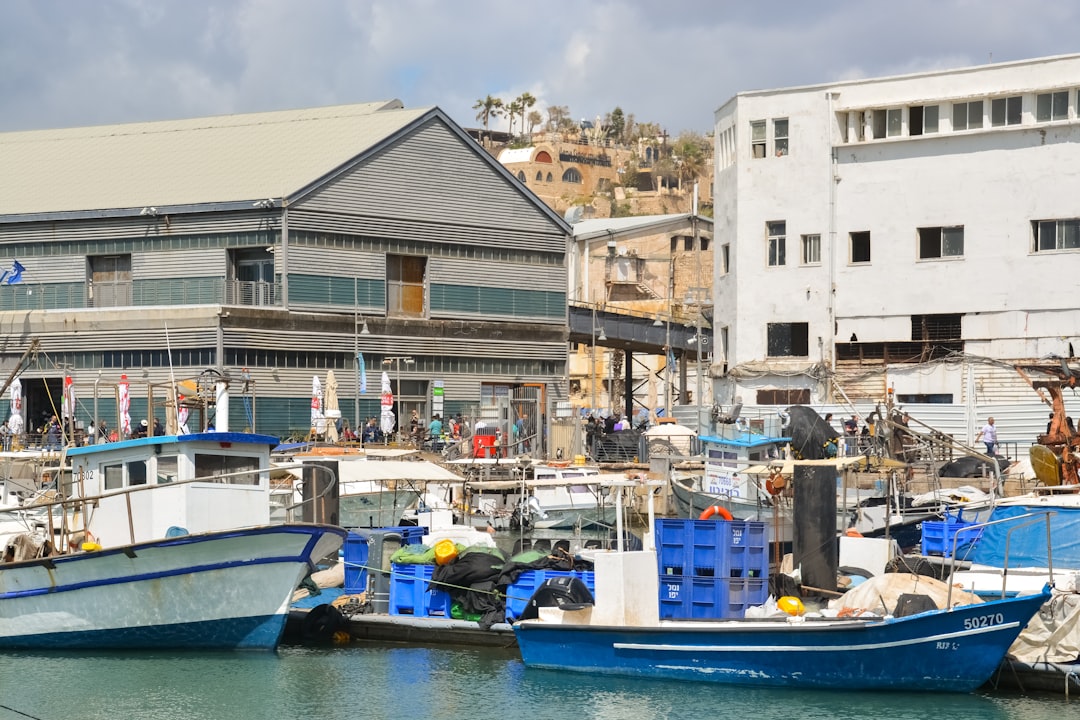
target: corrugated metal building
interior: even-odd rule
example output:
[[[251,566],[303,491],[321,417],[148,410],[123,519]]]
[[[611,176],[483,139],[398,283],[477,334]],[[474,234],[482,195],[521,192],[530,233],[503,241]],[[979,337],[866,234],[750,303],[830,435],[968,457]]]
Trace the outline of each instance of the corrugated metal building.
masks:
[[[416,409],[427,418],[441,399],[443,415],[469,409],[521,386],[542,385],[548,401],[565,399],[567,352],[567,247],[570,227],[496,162],[438,108],[406,109],[396,101],[173,121],[0,134],[0,270],[24,268],[0,280],[0,371],[6,379],[35,337],[43,352],[21,372],[29,425],[60,408],[60,386],[65,372],[73,373],[82,423],[98,415],[115,426],[115,385],[125,373],[132,384],[132,420],[146,416],[149,384],[159,404],[169,378],[189,378],[214,368],[231,379],[230,427],[286,435],[309,428],[312,378],[335,369],[342,415],[366,417],[379,414],[380,371],[388,369],[401,414]],[[368,392],[357,395],[361,372],[356,353],[363,355]]]

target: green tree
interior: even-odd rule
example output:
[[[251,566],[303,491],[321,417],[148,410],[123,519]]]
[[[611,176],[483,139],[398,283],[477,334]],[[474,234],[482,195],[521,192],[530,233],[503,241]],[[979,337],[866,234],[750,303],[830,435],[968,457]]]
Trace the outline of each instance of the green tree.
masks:
[[[553,132],[562,130],[566,121],[570,118],[569,110],[567,106],[550,106],[547,108],[548,120],[548,130]]]
[[[478,100],[473,109],[478,111],[476,119],[483,122],[485,133],[489,133],[489,123],[492,118],[496,118],[502,114],[503,104],[501,99],[494,97],[489,94],[484,98]]]
[[[608,132],[608,137],[617,142],[622,142],[624,133],[626,128],[626,120],[622,108],[617,106],[607,116],[604,123]]]
[[[532,134],[536,126],[540,125],[543,121],[543,118],[540,112],[536,110],[533,110],[528,113],[527,119],[528,123],[528,134]]]
[[[672,145],[672,153],[676,166],[676,172],[681,186],[696,180],[705,172],[708,160],[711,156],[712,146],[708,139],[698,133],[690,131],[685,131],[676,138]]]

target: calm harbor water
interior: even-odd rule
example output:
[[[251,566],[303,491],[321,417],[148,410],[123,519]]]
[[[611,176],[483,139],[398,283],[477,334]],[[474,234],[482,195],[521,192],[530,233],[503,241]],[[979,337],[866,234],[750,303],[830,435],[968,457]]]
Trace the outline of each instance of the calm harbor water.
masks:
[[[0,720],[140,719],[153,720],[268,720],[385,718],[389,720],[560,720],[693,719],[788,720],[792,718],[840,720],[958,718],[969,720],[1055,720],[1075,714],[1077,702],[1059,698],[993,694],[951,695],[908,693],[850,693],[732,688],[705,684],[611,678],[526,669],[513,651],[357,645],[336,649],[282,648],[276,653],[0,653]]]

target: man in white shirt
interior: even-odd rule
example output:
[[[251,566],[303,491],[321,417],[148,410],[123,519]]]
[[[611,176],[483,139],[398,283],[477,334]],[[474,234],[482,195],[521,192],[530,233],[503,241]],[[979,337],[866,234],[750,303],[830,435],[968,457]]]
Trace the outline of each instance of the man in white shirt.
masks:
[[[997,433],[994,418],[989,416],[986,424],[981,430],[979,436],[986,446],[987,454],[992,457],[996,456],[997,442]]]

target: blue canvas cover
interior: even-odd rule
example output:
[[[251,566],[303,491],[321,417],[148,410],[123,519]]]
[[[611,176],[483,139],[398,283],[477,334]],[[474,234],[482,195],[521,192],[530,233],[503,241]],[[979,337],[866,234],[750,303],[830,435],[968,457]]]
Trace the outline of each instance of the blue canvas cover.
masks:
[[[974,548],[961,550],[958,542],[957,556],[981,564],[1004,568],[1007,537],[1009,544],[1009,567],[1044,567],[1048,565],[1046,547],[1046,522],[1039,519],[1034,523],[1013,531],[1010,538],[1007,531],[1017,525],[1013,523],[1003,523],[984,528]],[[1056,512],[1050,517],[1052,560],[1054,569],[1080,569],[1080,509],[1068,508],[1047,508],[1043,506],[1006,506],[994,508],[991,520],[996,520],[1049,510]]]

